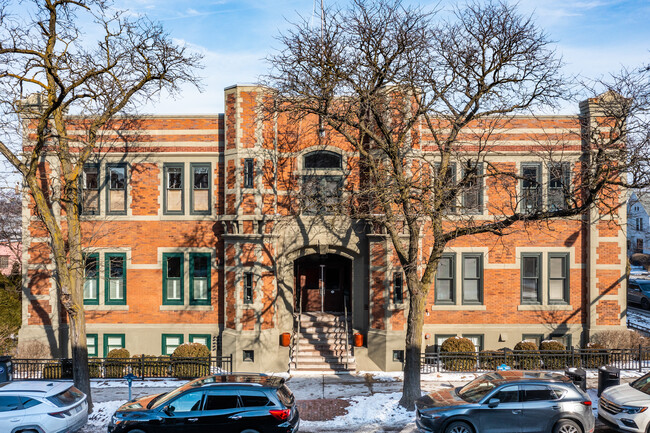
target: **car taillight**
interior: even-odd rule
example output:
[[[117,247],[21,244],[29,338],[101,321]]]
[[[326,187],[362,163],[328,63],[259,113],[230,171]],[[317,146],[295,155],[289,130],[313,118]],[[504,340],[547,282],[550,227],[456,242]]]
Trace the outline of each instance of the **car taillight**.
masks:
[[[592,402],[589,400],[584,400],[586,401],[582,401],[581,403],[586,406],[592,406]]]
[[[65,410],[67,411],[62,411],[58,412],[48,413],[48,415],[58,418],[63,418],[70,415],[69,411]]]
[[[289,417],[291,409],[285,409],[283,410],[270,410],[269,413],[275,418],[280,421],[286,421]]]

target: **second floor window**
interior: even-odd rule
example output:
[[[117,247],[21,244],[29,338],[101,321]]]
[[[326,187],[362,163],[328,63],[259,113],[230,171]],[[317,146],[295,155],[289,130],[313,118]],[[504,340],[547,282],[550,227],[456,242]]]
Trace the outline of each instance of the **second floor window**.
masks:
[[[555,211],[565,209],[568,207],[570,196],[570,166],[565,163],[551,165],[549,168],[548,201],[548,207],[549,211]]]
[[[538,212],[541,208],[542,202],[541,185],[540,187],[541,175],[541,164],[522,164],[521,198],[521,213],[533,213]]]
[[[169,214],[183,214],[184,208],[184,203],[183,186],[184,182],[183,163],[170,163],[164,165],[164,179],[165,183],[164,188],[164,213]]]
[[[483,179],[482,164],[478,163],[465,170],[464,177],[466,177],[467,182],[462,194],[463,206],[464,213],[479,214],[483,212]]]
[[[310,215],[314,215],[334,213],[341,199],[343,183],[343,178],[340,174],[342,166],[342,159],[340,155],[336,153],[328,151],[316,151],[305,155],[303,164],[306,174],[302,177],[303,213]]]
[[[462,256],[462,271],[463,275],[462,284],[462,293],[463,303],[468,304],[481,304],[483,296],[482,292],[483,284],[483,256],[479,253],[464,253]]]
[[[541,269],[541,258],[540,254],[522,254],[521,259],[521,302],[524,304],[532,304],[541,303],[541,280],[540,275]]]
[[[192,253],[190,256],[190,286],[191,290],[190,299],[191,304],[201,305],[202,304],[208,305],[210,302],[210,265],[211,257],[210,253]]]
[[[81,207],[83,214],[90,215],[95,215],[99,214],[99,166],[95,165],[87,165],[83,167]]]
[[[254,179],[255,175],[254,164],[254,159],[250,158],[244,159],[244,188],[254,188]]]
[[[636,218],[635,222],[636,226],[636,230],[639,231],[643,231],[643,227],[644,227],[643,223],[643,219],[641,218]]]
[[[165,253],[163,256],[163,286],[164,294],[163,303],[171,305],[183,305],[183,287],[184,277],[183,266],[184,258],[183,253]]]
[[[107,168],[108,181],[107,214],[126,214],[126,164],[108,164]]]
[[[439,261],[435,284],[435,302],[438,304],[451,304],[455,302],[455,282],[454,278],[455,258],[454,254],[443,254]]]
[[[400,271],[394,273],[393,282],[393,304],[402,304],[404,296],[403,285],[403,273]]]
[[[249,272],[245,272],[247,273],[244,273],[244,303],[250,304],[253,303],[253,273]]]

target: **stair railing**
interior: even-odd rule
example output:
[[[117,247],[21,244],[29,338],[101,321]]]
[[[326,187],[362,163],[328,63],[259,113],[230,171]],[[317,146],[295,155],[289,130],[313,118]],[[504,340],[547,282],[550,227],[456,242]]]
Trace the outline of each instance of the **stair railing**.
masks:
[[[298,355],[297,353],[299,348],[300,334],[301,323],[302,307],[302,300],[300,297],[298,308],[298,317],[296,326],[294,328],[294,344],[292,352],[293,356],[294,364],[296,371],[298,368]]]
[[[349,349],[349,339],[348,318],[347,307],[348,299],[348,295],[344,296],[344,315],[345,337],[345,366],[346,370],[348,370],[348,366],[350,354]]]

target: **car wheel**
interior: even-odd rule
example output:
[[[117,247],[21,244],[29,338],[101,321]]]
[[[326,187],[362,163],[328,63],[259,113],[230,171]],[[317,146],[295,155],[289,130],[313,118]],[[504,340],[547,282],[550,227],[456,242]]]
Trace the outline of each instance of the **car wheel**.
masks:
[[[445,433],[472,433],[472,429],[467,423],[460,421],[455,421],[448,425],[445,430]]]
[[[644,309],[650,309],[650,303],[646,298],[642,298],[641,303],[641,307]]]
[[[554,427],[553,433],[582,433],[580,426],[573,421],[569,420],[560,420]]]
[[[248,429],[241,432],[242,433],[259,433],[255,430]]]
[[[136,430],[130,430],[129,433],[145,433],[144,431],[139,429],[134,429]]]

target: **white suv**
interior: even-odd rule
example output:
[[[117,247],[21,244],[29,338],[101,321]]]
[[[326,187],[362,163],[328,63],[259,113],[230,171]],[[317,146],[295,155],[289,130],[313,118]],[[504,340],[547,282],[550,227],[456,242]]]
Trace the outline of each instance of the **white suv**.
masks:
[[[86,401],[86,395],[73,386],[71,382],[57,381],[44,381],[20,381],[0,383],[0,433],[49,433],[74,432],[80,429],[86,424],[88,416],[88,409]]]
[[[649,373],[631,383],[610,387],[603,391],[599,400],[598,410],[599,418],[607,424],[616,428],[621,431],[632,432],[645,433],[650,422],[650,383],[650,373]]]

